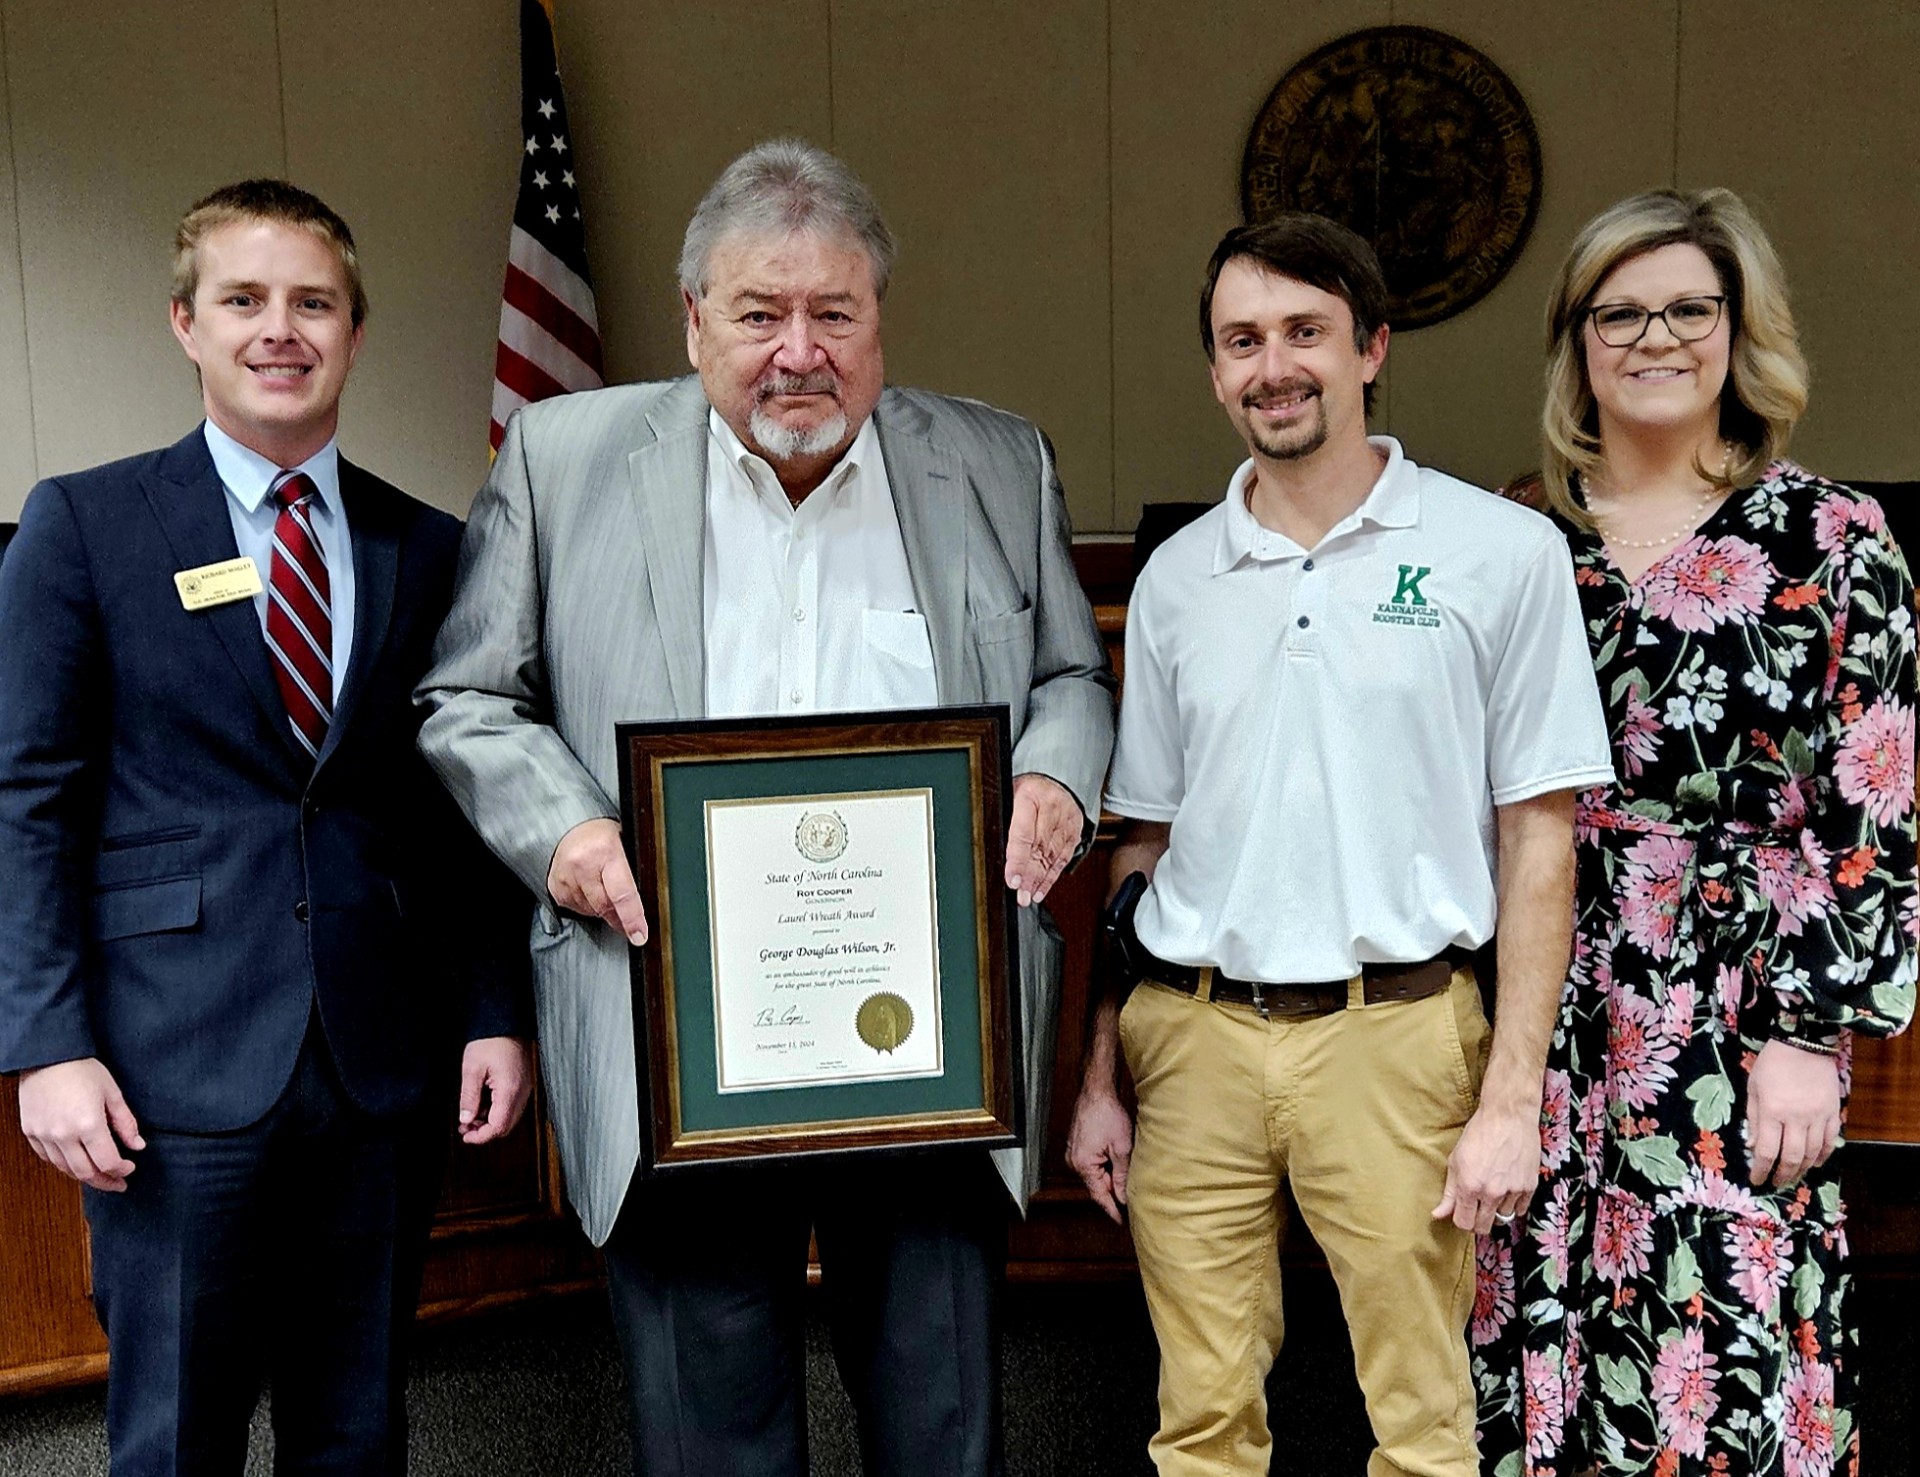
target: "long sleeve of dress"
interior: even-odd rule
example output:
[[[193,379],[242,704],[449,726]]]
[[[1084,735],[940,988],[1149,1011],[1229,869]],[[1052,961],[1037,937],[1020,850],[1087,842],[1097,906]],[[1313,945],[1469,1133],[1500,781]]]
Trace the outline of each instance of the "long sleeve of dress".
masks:
[[[1916,688],[1913,584],[1905,561],[1885,530],[1883,513],[1875,502],[1834,488],[1815,517],[1830,587],[1805,613],[1827,616],[1827,664],[1805,753],[1790,743],[1783,757],[1790,771],[1810,774],[1809,802],[1796,856],[1779,883],[1803,899],[1805,918],[1797,933],[1776,929],[1768,942],[1768,978],[1781,999],[1774,1035],[1820,1050],[1834,1045],[1841,1028],[1883,1037],[1907,1027],[1915,1009],[1915,931],[1920,922],[1915,876],[1914,749]],[[1763,892],[1771,869],[1763,856],[1759,872]]]

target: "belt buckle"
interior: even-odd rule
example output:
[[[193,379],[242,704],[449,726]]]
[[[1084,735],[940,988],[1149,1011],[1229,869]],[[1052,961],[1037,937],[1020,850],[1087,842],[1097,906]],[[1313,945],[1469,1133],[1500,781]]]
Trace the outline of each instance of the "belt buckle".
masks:
[[[1273,1012],[1268,1002],[1267,995],[1268,990],[1282,988],[1263,981],[1254,980],[1248,982],[1251,1004],[1262,1020],[1270,1021],[1273,1017]]]

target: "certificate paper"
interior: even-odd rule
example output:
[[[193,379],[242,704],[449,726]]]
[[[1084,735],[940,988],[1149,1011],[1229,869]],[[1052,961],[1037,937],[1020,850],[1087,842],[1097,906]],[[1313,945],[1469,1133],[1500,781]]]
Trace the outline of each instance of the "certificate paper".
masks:
[[[943,1070],[931,788],[840,795],[708,800],[705,809],[719,1094],[825,1084],[938,1076]]]

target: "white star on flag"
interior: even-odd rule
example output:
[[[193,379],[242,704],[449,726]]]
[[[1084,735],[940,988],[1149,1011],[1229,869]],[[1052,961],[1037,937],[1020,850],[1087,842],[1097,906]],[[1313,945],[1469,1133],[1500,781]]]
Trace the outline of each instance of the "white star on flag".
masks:
[[[520,407],[557,395],[600,387],[604,382],[603,356],[579,210],[581,181],[574,170],[546,166],[539,156],[550,144],[559,163],[568,148],[569,120],[554,47],[553,22],[554,0],[517,0],[520,26],[520,135],[524,142],[503,286],[489,429],[489,447],[498,451],[510,416]],[[565,201],[554,199],[559,179],[565,180]]]

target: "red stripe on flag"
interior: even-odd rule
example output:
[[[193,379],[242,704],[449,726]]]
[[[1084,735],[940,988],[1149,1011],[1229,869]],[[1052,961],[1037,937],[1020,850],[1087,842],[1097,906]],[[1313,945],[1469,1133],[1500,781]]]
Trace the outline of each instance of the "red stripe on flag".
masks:
[[[532,319],[595,371],[604,377],[601,341],[597,329],[583,320],[568,306],[532,277],[514,265],[508,264],[503,293],[505,301]]]
[[[536,401],[566,393],[566,388],[537,365],[502,342],[496,345],[496,379],[529,402]]]

